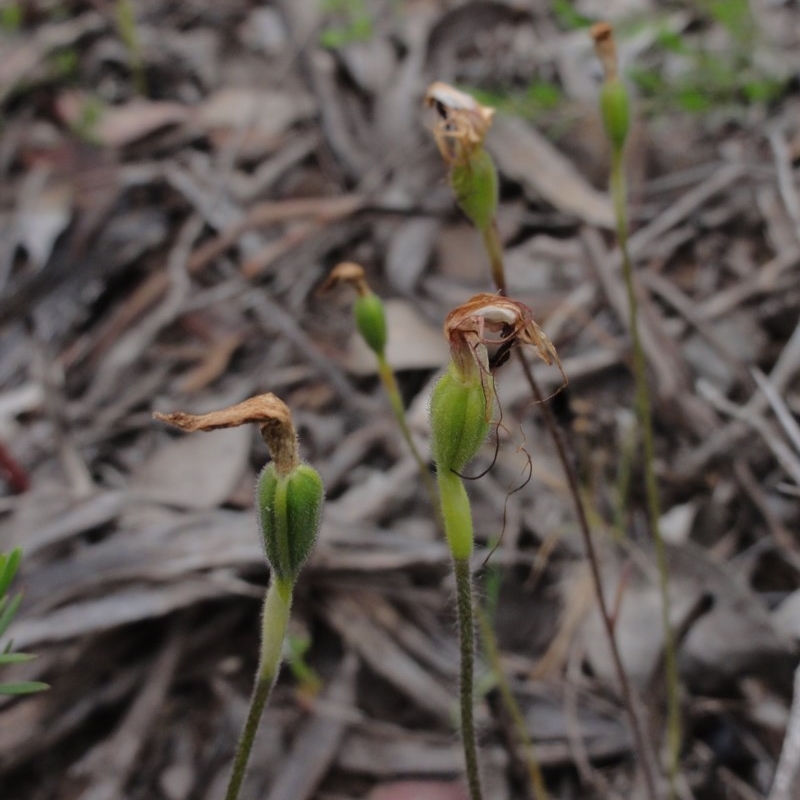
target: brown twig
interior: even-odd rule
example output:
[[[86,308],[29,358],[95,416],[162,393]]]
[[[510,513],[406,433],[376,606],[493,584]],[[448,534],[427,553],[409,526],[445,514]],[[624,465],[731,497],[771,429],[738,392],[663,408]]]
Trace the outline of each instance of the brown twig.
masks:
[[[554,444],[566,478],[570,495],[572,499],[590,566],[596,598],[623,698],[636,748],[640,758],[642,771],[650,800],[657,800],[654,763],[637,712],[632,688],[621,659],[614,632],[613,623],[604,596],[598,556],[593,541],[574,466],[570,458],[561,432],[551,409],[536,380],[523,352],[517,348],[515,353],[536,402],[541,410],[545,425]],[[505,277],[503,272],[496,288],[506,294]]]
[[[608,640],[611,654],[637,750],[641,760],[642,771],[647,787],[648,796],[653,800],[657,798],[653,761],[637,712],[632,688],[621,659],[614,632],[613,625],[604,595],[598,557],[593,541],[584,504],[581,495],[574,467],[569,457],[561,432],[550,408],[545,399],[521,350],[516,350],[517,356],[532,392],[542,412],[546,427],[552,439],[563,468],[575,509],[590,567],[598,606]]]

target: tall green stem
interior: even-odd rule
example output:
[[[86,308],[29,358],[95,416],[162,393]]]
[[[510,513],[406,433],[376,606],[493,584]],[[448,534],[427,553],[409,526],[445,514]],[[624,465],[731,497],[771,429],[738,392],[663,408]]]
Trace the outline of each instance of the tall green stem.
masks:
[[[226,800],[238,800],[239,795],[256,735],[262,715],[279,671],[283,644],[287,629],[291,606],[293,586],[290,582],[273,577],[265,599],[262,623],[262,637],[260,661],[246,721],[236,751],[232,773],[226,793]]]
[[[467,779],[471,800],[481,800],[482,796],[478,761],[473,703],[474,685],[474,628],[471,573],[469,558],[454,558],[454,571],[456,582],[459,638],[462,655],[460,663],[460,705],[462,737],[467,771]]]
[[[474,627],[470,558],[473,548],[472,516],[468,497],[461,478],[450,470],[438,473],[442,513],[447,539],[452,553],[456,587],[459,638],[461,655],[460,662],[460,705],[462,741],[465,756],[467,779],[471,800],[482,800],[473,707],[474,681]]]
[[[616,229],[622,260],[623,275],[627,293],[633,351],[633,364],[636,387],[636,410],[642,437],[643,459],[648,515],[655,548],[661,598],[662,622],[664,634],[664,656],[667,687],[667,730],[668,772],[673,797],[678,773],[682,734],[680,712],[679,679],[674,638],[670,620],[669,573],[666,549],[660,530],[660,514],[658,489],[654,466],[655,454],[651,404],[646,372],[646,362],[638,327],[638,304],[628,246],[628,230],[626,208],[626,182],[621,148],[613,147],[610,184],[616,220]]]

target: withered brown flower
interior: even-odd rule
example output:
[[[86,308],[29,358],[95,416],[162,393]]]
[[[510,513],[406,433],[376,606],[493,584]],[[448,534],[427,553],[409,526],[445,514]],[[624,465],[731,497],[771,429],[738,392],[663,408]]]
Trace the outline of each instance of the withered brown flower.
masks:
[[[165,414],[154,412],[153,418],[178,427],[187,432],[208,431],[239,426],[250,423],[258,424],[263,438],[269,449],[278,472],[285,475],[293,471],[299,464],[297,437],[293,424],[290,410],[282,400],[272,393],[265,393],[248,399],[240,403],[219,410],[197,415],[184,412],[176,412]]]
[[[354,262],[341,262],[335,266],[319,289],[320,293],[324,293],[341,284],[349,284],[355,288],[359,296],[364,296],[370,293],[369,287],[366,281],[364,268],[360,265]]]
[[[601,62],[607,80],[615,80],[618,76],[618,62],[615,42],[611,25],[606,22],[600,22],[593,24],[590,30],[590,34],[594,40],[595,50],[598,57]]]
[[[446,163],[451,166],[464,164],[476,149],[481,146],[491,125],[496,109],[481,104],[469,95],[443,82],[435,82],[428,87],[425,98],[425,103],[428,107],[435,108],[440,117],[435,126],[433,132],[439,150]]]
[[[535,347],[540,358],[549,365],[556,364],[565,382],[567,378],[553,344],[533,318],[532,309],[520,302],[494,293],[481,293],[473,297],[466,303],[456,308],[448,314],[444,326],[445,335],[450,343],[454,358],[459,359],[466,356],[466,348],[475,355],[477,344],[497,346],[496,352],[487,364],[492,371],[506,361],[512,348],[518,344],[527,344]],[[494,337],[487,336],[487,331],[498,335]]]

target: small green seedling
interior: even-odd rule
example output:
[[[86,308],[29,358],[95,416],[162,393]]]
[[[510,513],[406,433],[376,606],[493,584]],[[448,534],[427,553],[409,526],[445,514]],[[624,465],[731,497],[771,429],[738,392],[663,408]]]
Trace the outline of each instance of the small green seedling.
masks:
[[[23,20],[23,12],[21,3],[12,3],[0,7],[0,31],[7,34],[12,34],[16,33],[21,29]]]
[[[0,644],[14,618],[22,598],[22,594],[18,593],[12,596],[10,592],[10,586],[18,570],[22,556],[21,548],[15,548],[10,553],[0,553]],[[17,695],[34,693],[49,688],[48,684],[37,681],[0,682],[0,695]],[[22,663],[35,659],[35,655],[19,652],[12,652],[13,640],[8,640],[4,645],[0,646],[0,667],[16,663]]]
[[[147,96],[147,83],[141,45],[136,20],[134,3],[130,0],[117,0],[116,7],[117,26],[120,37],[128,53],[133,82],[136,92],[142,96]]]

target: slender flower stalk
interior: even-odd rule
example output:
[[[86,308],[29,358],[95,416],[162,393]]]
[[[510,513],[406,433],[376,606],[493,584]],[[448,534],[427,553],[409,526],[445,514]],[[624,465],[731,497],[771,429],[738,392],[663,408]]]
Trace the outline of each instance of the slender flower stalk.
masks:
[[[628,244],[629,232],[626,209],[626,183],[624,167],[624,149],[630,118],[628,93],[618,74],[616,49],[611,26],[607,23],[598,23],[591,28],[597,54],[603,66],[605,77],[600,96],[600,107],[607,136],[611,145],[610,188],[616,220],[616,232],[622,258],[623,275],[627,294],[633,353],[633,369],[636,387],[636,410],[642,439],[643,463],[649,522],[654,542],[658,570],[664,638],[664,658],[667,687],[667,736],[668,770],[671,794],[675,796],[681,746],[680,687],[674,636],[670,621],[669,572],[665,545],[660,529],[660,508],[655,468],[655,452],[651,402],[647,379],[647,365],[638,325],[638,301]]]
[[[380,377],[401,431],[418,465],[422,479],[435,510],[437,524],[445,534],[445,528],[439,492],[410,435],[405,415],[405,410],[394,374],[385,355],[386,327],[382,304],[370,291],[361,266],[350,262],[343,262],[335,267],[322,289],[327,291],[334,283],[343,282],[353,283],[358,295],[354,311],[358,329],[376,356]],[[503,671],[496,639],[487,615],[478,604],[475,610],[486,654],[496,678],[501,697],[526,753],[526,764],[535,800],[549,800],[543,779],[524,720]],[[471,660],[463,660],[460,686],[468,686],[474,683]],[[460,637],[468,651],[474,650],[472,625],[460,629]],[[467,609],[472,605],[471,599],[463,593],[458,595],[462,602],[468,602]],[[474,730],[470,727],[467,733],[467,742],[475,741]],[[471,714],[461,707],[461,717],[471,721]],[[477,753],[469,752],[468,761],[477,763]],[[469,576],[456,578],[461,586],[468,582]],[[463,692],[461,698],[462,704],[469,695]],[[460,621],[466,618],[462,613]]]
[[[262,637],[259,664],[246,720],[241,733],[226,794],[226,800],[234,800],[238,798],[246,772],[250,754],[262,716],[278,674],[282,657],[282,650],[290,615],[293,587],[291,583],[275,579],[270,583],[264,603],[262,621]]]
[[[388,339],[388,332],[383,302],[369,287],[363,267],[353,262],[342,262],[334,268],[320,290],[324,292],[339,284],[350,284],[355,290],[357,295],[354,305],[354,317],[360,334],[375,355],[380,379],[401,433],[417,465],[421,478],[434,508],[438,508],[438,496],[435,484],[428,466],[415,443],[408,425],[404,405],[394,372],[386,356],[386,346]]]
[[[439,118],[433,132],[441,154],[449,169],[450,182],[459,205],[482,235],[496,288],[502,293],[507,292],[502,246],[497,229],[496,216],[499,199],[496,171],[490,157],[483,148],[483,142],[491,124],[495,109],[482,106],[471,97],[438,81],[430,86],[426,95],[426,104],[438,112]],[[656,788],[647,744],[634,700],[633,691],[621,660],[603,590],[598,557],[593,542],[587,515],[574,466],[569,456],[561,431],[522,351],[517,349],[516,355],[534,397],[540,408],[566,477],[590,565],[596,597],[633,735],[639,755],[650,800],[656,800]],[[560,362],[556,361],[563,376],[566,381]]]
[[[273,459],[262,471],[257,482],[257,504],[259,525],[271,578],[263,609],[259,665],[247,717],[237,748],[225,800],[238,799],[263,711],[279,672],[290,613],[294,587],[302,567],[312,550],[318,533],[324,494],[322,481],[317,472],[299,459],[298,443],[289,408],[276,395],[264,394],[225,409],[201,415],[193,415],[180,412],[169,414],[154,414],[155,418],[189,431],[207,431],[250,423],[257,423]]]

